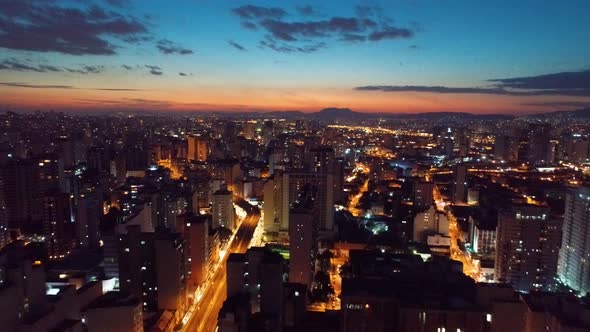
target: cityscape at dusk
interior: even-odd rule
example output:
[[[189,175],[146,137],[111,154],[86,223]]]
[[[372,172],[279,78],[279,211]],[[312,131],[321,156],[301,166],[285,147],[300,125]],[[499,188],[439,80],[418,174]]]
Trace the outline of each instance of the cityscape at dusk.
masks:
[[[15,332],[590,332],[590,30],[588,1],[455,1],[429,0],[292,2],[288,1],[0,0],[0,331]]]
[[[562,2],[514,1],[434,1],[406,0],[378,2],[354,1],[322,1],[317,3],[212,1],[181,0],[172,2],[119,0],[105,1],[68,1],[2,0],[0,15],[0,107],[11,110],[104,111],[120,110],[187,111],[318,111],[327,107],[349,108],[361,112],[411,113],[445,111],[481,113],[532,113],[581,108],[590,105],[589,27],[586,17],[590,4],[582,0]]]

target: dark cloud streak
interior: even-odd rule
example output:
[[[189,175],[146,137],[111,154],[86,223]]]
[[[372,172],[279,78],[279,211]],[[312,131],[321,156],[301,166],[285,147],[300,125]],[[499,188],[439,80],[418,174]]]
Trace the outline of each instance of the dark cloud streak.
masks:
[[[96,6],[91,6],[84,8],[72,7],[66,8],[49,1],[3,0],[0,15],[0,31],[9,32],[0,34],[0,47],[8,49],[42,52],[54,52],[75,55],[111,55],[116,53],[117,46],[112,41],[133,38],[140,38],[148,34],[148,30],[145,24],[132,16],[120,14],[110,10],[106,11]]]
[[[164,54],[170,54],[189,55],[194,53],[193,50],[188,49],[181,46],[169,40],[165,39],[162,39],[157,42],[156,46],[159,51]]]
[[[345,17],[335,16],[322,19],[308,19],[307,17],[316,12],[311,6],[296,7],[299,14],[305,18],[289,16],[284,9],[273,7],[243,6],[232,10],[240,17],[242,26],[248,29],[254,29],[259,28],[265,32],[263,39],[258,43],[261,48],[268,48],[278,52],[288,53],[297,52],[310,53],[326,47],[329,40],[333,40],[352,43],[369,42],[377,42],[385,40],[404,39],[412,38],[416,32],[411,28],[394,26],[392,20],[382,15],[379,7],[361,6],[356,8],[357,15],[352,17]]]
[[[231,40],[227,40],[228,44],[238,50],[243,51],[247,51],[247,49],[245,47],[238,43]]]
[[[403,86],[381,85],[373,85],[356,87],[355,90],[364,91],[399,92],[420,92],[446,94],[484,94],[518,96],[571,96],[590,97],[590,70],[574,72],[565,72],[525,77],[494,79],[486,80],[496,84],[484,87],[456,87],[434,86]]]

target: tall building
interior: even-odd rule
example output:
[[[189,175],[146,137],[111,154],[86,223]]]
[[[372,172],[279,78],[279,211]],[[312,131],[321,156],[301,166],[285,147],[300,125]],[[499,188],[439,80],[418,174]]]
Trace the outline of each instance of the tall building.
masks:
[[[186,275],[185,266],[186,262],[185,243],[181,235],[177,233],[171,233],[165,230],[154,232],[141,232],[140,226],[135,225],[126,227],[127,233],[119,235],[119,268],[120,290],[131,294],[138,298],[142,304],[143,311],[154,312],[161,310],[169,310],[179,315],[183,314],[185,308],[186,286]]]
[[[190,296],[196,291],[198,287],[202,285],[206,279],[209,267],[209,229],[208,225],[211,219],[211,215],[201,216],[184,215],[179,217],[179,222],[184,222],[185,226],[183,230],[187,248],[187,291]]]
[[[185,314],[187,290],[186,283],[186,262],[185,241],[179,233],[161,232],[157,232],[154,245],[155,253],[157,293],[158,310],[168,310],[175,313],[180,318]]]
[[[263,192],[264,204],[263,208],[264,212],[264,229],[266,234],[273,234],[278,235],[280,231],[284,232],[288,230],[289,212],[289,188],[288,175],[282,172],[280,172],[271,177],[264,183]]]
[[[232,191],[227,190],[224,186],[213,194],[212,199],[212,227],[215,228],[224,227],[232,231],[233,231],[235,227],[234,214],[234,210],[232,198]]]
[[[550,290],[554,288],[557,269],[557,258],[559,254],[562,221],[558,218],[550,216],[548,208],[529,205],[521,205],[502,210],[498,214],[498,222],[496,238],[495,279],[499,282],[509,283],[517,290],[524,291],[535,290]]]
[[[318,213],[315,203],[315,199],[317,192],[315,188],[308,186],[301,191],[300,195],[290,210],[289,235],[289,250],[290,254],[289,265],[289,282],[294,283],[298,283],[306,285],[308,289],[311,287],[313,274],[313,265],[315,254],[315,247],[317,228],[315,221]]]
[[[529,133],[529,155],[528,161],[533,164],[543,164],[552,163],[555,155],[554,146],[551,142],[551,126],[547,124],[534,126]]]
[[[275,320],[279,322],[281,321],[283,294],[283,280],[286,267],[283,259],[279,254],[262,247],[251,247],[245,254],[234,253],[230,254],[226,263],[227,282],[226,280],[227,294],[227,299],[242,293],[249,294],[252,311],[274,316]]]
[[[141,303],[137,298],[127,293],[121,292],[108,292],[90,303],[84,310],[83,316],[88,332],[99,332],[103,331],[120,332],[144,332],[143,321],[143,315]]]
[[[311,149],[311,153],[312,161],[311,166],[313,172],[323,174],[333,174],[334,170],[334,149],[330,147],[326,146],[321,146]]]
[[[78,200],[76,211],[76,228],[78,241],[81,247],[92,248],[98,247],[100,239],[99,226],[99,218],[102,214],[101,207],[95,193],[88,193],[81,196]]]
[[[333,179],[331,174],[325,174],[305,172],[278,172],[264,184],[264,225],[265,233],[280,235],[289,233],[289,210],[291,205],[298,197],[302,189],[309,185],[315,187],[317,191],[316,202],[318,213],[316,224],[319,232],[333,232],[334,206],[334,202]]]
[[[56,194],[48,194],[43,199],[43,211],[42,218],[45,241],[50,259],[59,259],[65,257],[75,245],[75,223],[71,214],[70,195],[58,193]]]
[[[505,135],[497,135],[495,139],[494,148],[494,159],[498,161],[513,162],[518,160],[518,141],[516,138]]]
[[[465,204],[467,201],[468,179],[468,173],[466,165],[460,164],[455,167],[454,172],[454,180],[453,199],[453,203],[459,205]]]
[[[209,140],[199,135],[195,136],[187,136],[188,147],[187,152],[187,159],[190,161],[207,161],[209,154]]]
[[[422,181],[414,183],[414,205],[416,208],[418,210],[430,207],[434,204],[433,194],[434,186],[434,182],[427,182]]]
[[[23,229],[28,230],[32,228],[36,213],[37,205],[35,201],[38,187],[35,181],[37,179],[33,163],[27,160],[9,160],[4,166],[0,168],[0,176],[2,180],[4,195],[5,213],[7,224],[9,229]]]
[[[335,158],[333,164],[333,189],[334,187],[333,195],[333,202],[344,203],[346,200],[347,196],[344,190],[344,181],[345,183],[344,174],[344,170],[346,162],[344,158]]]
[[[578,187],[569,189],[566,195],[566,200],[561,247],[559,254],[558,269],[558,278],[565,285],[582,294],[586,294],[590,293],[590,187]]]
[[[243,122],[243,136],[247,139],[255,139],[257,135],[256,131],[258,126],[257,121],[251,120]]]
[[[413,241],[420,242],[426,242],[428,236],[439,234],[443,236],[449,236],[449,222],[445,213],[437,211],[434,206],[431,205],[429,209],[423,212],[417,213],[414,219],[413,228]]]

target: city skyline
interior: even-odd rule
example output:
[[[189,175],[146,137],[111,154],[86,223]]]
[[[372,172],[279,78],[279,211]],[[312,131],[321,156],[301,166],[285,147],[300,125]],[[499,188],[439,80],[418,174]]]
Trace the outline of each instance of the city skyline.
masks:
[[[579,109],[590,106],[590,68],[587,62],[590,50],[584,43],[590,36],[584,14],[590,5],[581,1],[562,3],[513,2],[503,1],[490,3],[419,1],[374,2],[354,1],[327,1],[319,3],[254,1],[224,2],[178,1],[172,6],[154,2],[115,0],[81,3],[74,1],[9,1],[2,1],[0,16],[0,97],[2,109],[20,111],[45,110],[81,111],[226,111],[233,112],[298,110],[312,113],[327,107],[349,108],[360,112],[411,113],[444,111],[519,114]]]

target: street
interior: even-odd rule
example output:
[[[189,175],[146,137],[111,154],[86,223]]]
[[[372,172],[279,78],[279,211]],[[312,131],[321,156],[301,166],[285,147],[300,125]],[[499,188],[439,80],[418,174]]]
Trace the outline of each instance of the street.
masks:
[[[253,207],[247,211],[248,215],[242,222],[236,233],[229,247],[229,251],[223,258],[218,269],[214,273],[211,284],[204,292],[203,296],[200,300],[197,307],[182,330],[188,332],[210,332],[215,331],[217,324],[217,320],[218,314],[226,298],[226,263],[229,253],[244,253],[248,248],[257,225],[260,218],[260,209]]]

